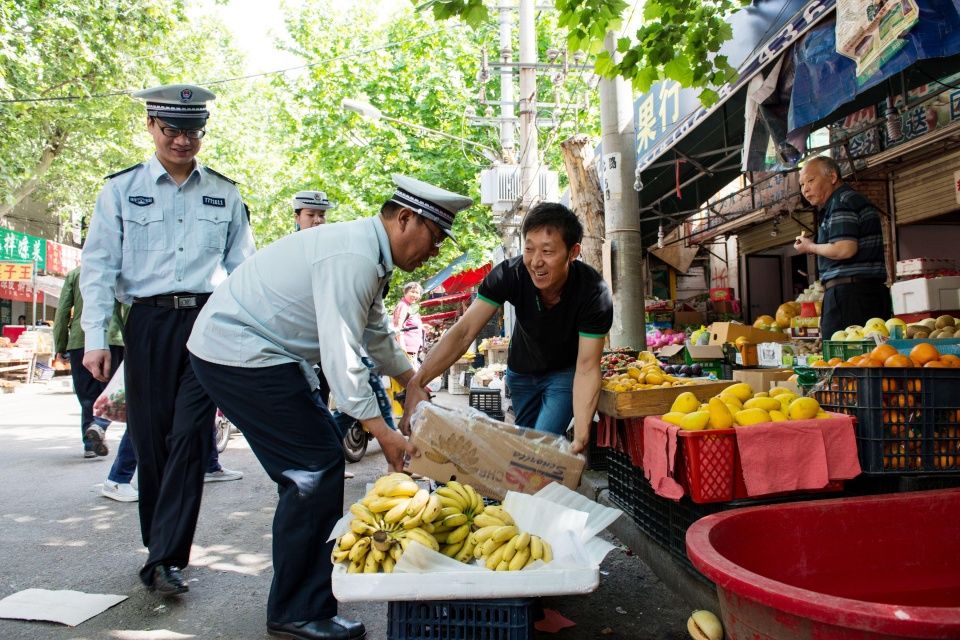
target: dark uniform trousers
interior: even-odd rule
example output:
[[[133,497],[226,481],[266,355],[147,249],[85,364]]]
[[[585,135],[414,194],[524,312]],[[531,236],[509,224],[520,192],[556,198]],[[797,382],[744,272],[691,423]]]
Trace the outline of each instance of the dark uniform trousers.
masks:
[[[191,366],[186,344],[200,309],[156,307],[135,303],[131,308],[124,331],[126,350],[125,382],[128,413],[128,426],[139,464],[139,510],[142,540],[149,551],[148,559],[140,572],[141,579],[148,584],[153,570],[158,565],[182,567],[187,566],[201,503],[204,475],[211,446],[210,434],[215,417],[215,406],[198,382]]]
[[[293,363],[257,368],[244,368],[216,364],[191,356],[197,378],[226,417],[243,433],[248,444],[272,480],[277,483],[279,499],[273,523],[273,559],[274,575],[268,602],[268,622],[283,622],[327,619],[337,614],[337,603],[332,593],[331,581],[333,541],[327,541],[333,527],[343,513],[343,481],[344,457],[336,425],[326,406],[308,386],[299,365]]]
[[[829,340],[834,333],[851,325],[862,325],[869,319],[875,317],[886,319],[892,316],[892,303],[889,289],[882,282],[870,283],[838,284],[825,291],[821,311],[820,334],[823,340]]]

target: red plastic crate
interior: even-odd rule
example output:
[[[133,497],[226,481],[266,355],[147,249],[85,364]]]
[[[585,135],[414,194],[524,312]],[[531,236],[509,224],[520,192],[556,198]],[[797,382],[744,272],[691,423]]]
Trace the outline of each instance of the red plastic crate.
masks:
[[[616,450],[628,455],[633,465],[637,467],[642,467],[643,450],[642,433],[642,424],[643,418],[630,418],[620,419],[601,414],[597,429],[597,446]]]
[[[635,467],[642,468],[643,462],[643,418],[629,418],[622,421],[623,425],[625,451],[629,457],[631,462]]]
[[[678,478],[693,502],[704,504],[763,497],[772,497],[798,493],[826,493],[843,491],[844,481],[832,481],[822,489],[808,489],[801,492],[786,492],[751,496],[747,493],[734,429],[699,431],[679,431],[681,453],[678,459]]]

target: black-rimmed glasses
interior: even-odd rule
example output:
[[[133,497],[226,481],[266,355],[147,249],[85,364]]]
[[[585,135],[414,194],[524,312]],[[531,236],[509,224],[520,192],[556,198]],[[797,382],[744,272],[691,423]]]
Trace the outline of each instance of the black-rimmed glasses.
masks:
[[[165,125],[158,123],[158,127],[164,136],[170,138],[176,138],[183,135],[192,140],[199,140],[203,138],[205,134],[205,129],[184,129]]]

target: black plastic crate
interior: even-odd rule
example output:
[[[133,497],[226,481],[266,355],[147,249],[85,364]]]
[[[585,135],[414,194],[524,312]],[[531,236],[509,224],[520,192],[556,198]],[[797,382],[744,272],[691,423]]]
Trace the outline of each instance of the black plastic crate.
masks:
[[[665,549],[669,549],[670,539],[670,500],[657,496],[643,474],[643,470],[633,465],[628,455],[613,449],[607,449],[608,463],[608,486],[610,499],[629,516],[634,523],[652,540]]]
[[[813,394],[826,410],[850,414],[857,418],[856,428],[860,463],[865,474],[931,474],[960,472],[960,370],[928,368],[847,368],[818,371],[820,381]]]
[[[501,400],[501,394],[499,389],[471,388],[469,394],[469,406],[488,414],[493,413],[498,413],[502,415],[503,411]]]
[[[634,477],[633,468],[626,454],[613,449],[606,449],[607,455],[608,490],[611,501],[619,508],[632,518],[634,517],[633,510],[632,497],[635,492],[634,487]]]
[[[503,599],[495,600],[404,601],[388,603],[388,640],[527,640],[533,638],[535,617],[535,599]]]

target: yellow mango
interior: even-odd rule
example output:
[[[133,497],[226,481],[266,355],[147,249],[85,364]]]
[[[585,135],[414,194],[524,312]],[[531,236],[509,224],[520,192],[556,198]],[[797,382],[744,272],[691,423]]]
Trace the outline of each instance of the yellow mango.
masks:
[[[815,416],[816,419],[821,419],[830,418],[831,416],[826,412],[821,409]]]
[[[790,420],[801,420],[814,418],[820,410],[820,406],[814,398],[808,397],[796,398],[789,406],[787,414]]]
[[[736,424],[739,426],[748,426],[766,422],[770,422],[770,416],[768,412],[759,408],[753,408],[740,410],[735,415]]]
[[[691,430],[696,431],[705,429],[708,423],[710,417],[710,413],[706,411],[697,411],[684,415],[680,422],[680,427],[686,430]]]
[[[784,422],[788,420],[787,415],[783,412],[779,410],[773,410],[769,412],[770,420],[773,422]]]
[[[737,383],[723,390],[722,394],[730,394],[737,398],[740,402],[744,402],[754,396],[753,388],[747,383],[742,383]]]
[[[681,421],[683,417],[688,414],[679,412],[668,412],[661,417],[661,419],[669,423],[673,424],[677,426],[681,426]]]
[[[770,397],[776,397],[779,395],[786,393],[793,393],[789,388],[783,387],[774,387],[770,389],[769,394]]]
[[[671,412],[690,413],[696,411],[700,407],[700,402],[692,392],[683,392],[676,397],[671,407]]]
[[[754,398],[759,398],[764,397],[762,398],[770,397],[768,392],[764,391],[760,391],[762,392],[757,392],[754,394]]]
[[[708,428],[713,429],[723,429],[732,428],[734,421],[733,414],[730,408],[718,397],[709,399],[708,408],[710,418],[708,422]]]
[[[627,373],[630,377],[640,382],[643,382],[643,376],[642,372],[638,369],[630,367],[632,368],[628,368]]]
[[[781,410],[781,403],[776,398],[762,397],[756,397],[756,396],[743,403],[743,409],[759,408],[766,411]]]
[[[654,384],[661,384],[664,380],[663,375],[664,374],[652,371],[645,374],[645,378],[647,383]]]

